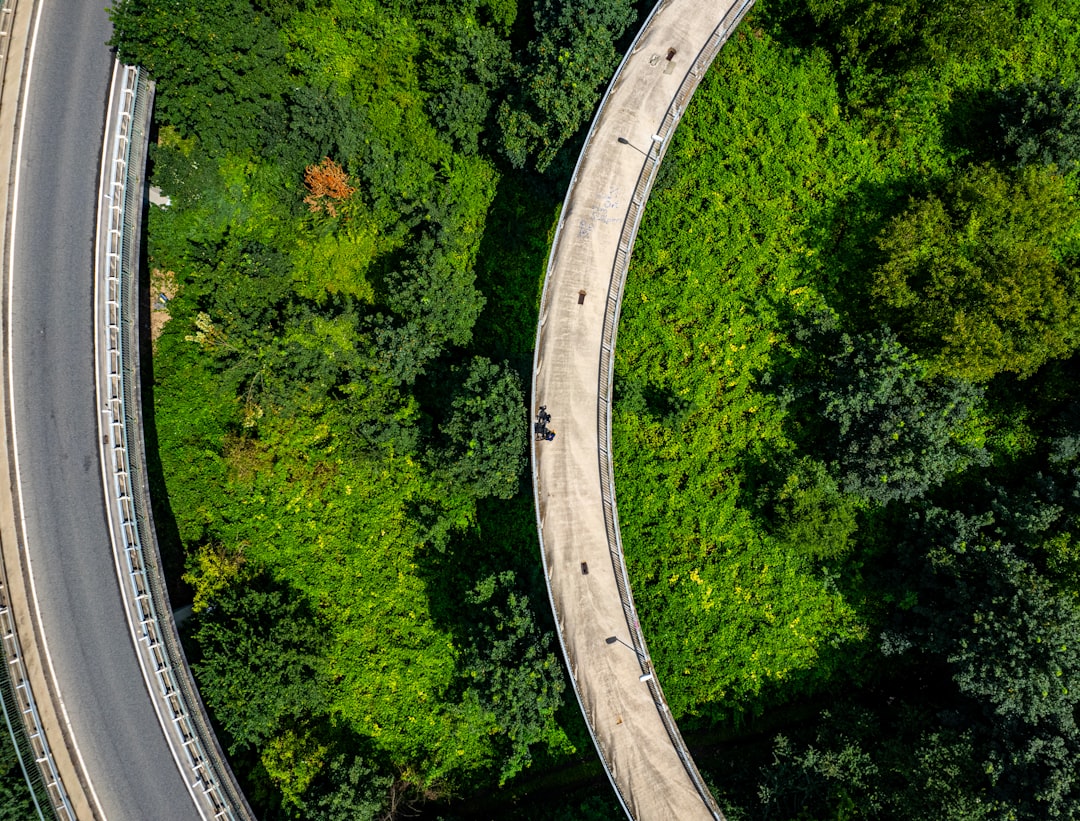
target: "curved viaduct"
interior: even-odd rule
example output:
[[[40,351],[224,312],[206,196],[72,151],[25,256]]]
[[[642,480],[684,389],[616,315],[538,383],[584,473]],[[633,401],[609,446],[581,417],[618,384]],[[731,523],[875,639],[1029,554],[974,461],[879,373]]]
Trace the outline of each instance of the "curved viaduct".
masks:
[[[545,278],[535,350],[532,392],[533,412],[546,405],[557,438],[532,442],[533,483],[541,547],[552,608],[574,689],[599,754],[624,811],[632,819],[723,819],[722,813],[705,786],[668,711],[635,612],[619,534],[611,460],[611,395],[614,347],[623,286],[642,210],[670,137],[705,70],[753,0],[660,0],[639,32],[610,85],[593,122],[564,202]]]

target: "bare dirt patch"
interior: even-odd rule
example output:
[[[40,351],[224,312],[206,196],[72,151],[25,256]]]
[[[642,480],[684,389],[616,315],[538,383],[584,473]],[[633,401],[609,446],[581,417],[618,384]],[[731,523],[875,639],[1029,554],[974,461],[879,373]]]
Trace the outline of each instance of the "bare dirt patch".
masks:
[[[168,307],[168,302],[177,295],[178,289],[174,272],[154,268],[151,272],[150,280],[151,324],[151,341],[156,350],[156,342],[170,318]]]

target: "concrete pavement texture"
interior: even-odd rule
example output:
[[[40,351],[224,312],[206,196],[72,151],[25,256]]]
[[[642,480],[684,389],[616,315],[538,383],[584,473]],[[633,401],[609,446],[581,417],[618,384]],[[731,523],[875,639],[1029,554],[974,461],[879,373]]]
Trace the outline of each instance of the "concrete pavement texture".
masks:
[[[11,428],[18,478],[16,515],[22,528],[23,564],[32,589],[39,639],[51,659],[50,676],[87,784],[92,785],[93,803],[79,818],[104,818],[110,821],[185,821],[202,818],[165,741],[135,655],[130,629],[123,613],[103,498],[94,389],[93,334],[93,241],[106,101],[113,59],[106,43],[112,32],[103,6],[71,0],[40,0],[42,11],[30,77],[20,103],[24,120],[11,244],[8,345]]]
[[[60,808],[60,818],[95,818],[93,795],[68,734],[63,705],[52,686],[47,657],[39,635],[36,609],[16,518],[15,474],[10,452],[9,388],[6,378],[0,381],[4,413],[0,414],[0,474],[7,480],[0,482],[0,547],[2,551],[5,600],[14,620],[14,637],[21,653],[25,687],[29,692],[44,735],[34,745],[49,758],[36,765],[33,760],[23,762],[28,768],[39,766],[43,771],[53,805]],[[5,206],[5,227],[0,236],[0,252],[5,268],[8,260],[11,220],[10,201],[14,168],[18,118],[26,72],[30,39],[39,6],[34,0],[8,0],[4,4],[0,26],[3,32],[2,94],[0,98],[0,184]],[[7,338],[7,310],[3,314],[5,342]],[[3,294],[7,295],[7,278],[5,269]],[[5,349],[4,363],[7,374],[7,353]],[[55,781],[49,765],[55,766]],[[32,735],[35,730],[28,726],[27,733]],[[9,665],[9,671],[16,675],[16,670]]]
[[[663,0],[645,24],[612,83],[591,130],[565,202],[549,264],[540,313],[533,385],[534,412],[545,406],[559,435],[552,441],[533,441],[534,490],[549,588],[561,640],[583,712],[616,790],[630,818],[660,821],[723,818],[686,752],[655,680],[625,582],[613,493],[610,489],[608,371],[626,262],[652,177],[677,117],[704,70],[750,3],[706,0]]]

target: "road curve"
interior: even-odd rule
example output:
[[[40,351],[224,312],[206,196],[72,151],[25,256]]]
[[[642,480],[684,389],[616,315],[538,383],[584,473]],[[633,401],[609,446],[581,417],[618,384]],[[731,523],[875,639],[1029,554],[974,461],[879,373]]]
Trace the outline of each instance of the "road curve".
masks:
[[[41,19],[32,53],[32,72],[24,90],[10,254],[7,339],[9,410],[17,481],[15,514],[21,530],[24,565],[31,586],[39,637],[51,662],[46,667],[68,725],[68,733],[94,797],[93,816],[114,821],[191,821],[202,818],[167,746],[142,676],[121,604],[102,491],[93,361],[93,241],[101,147],[113,55],[105,45],[112,32],[102,5],[69,0],[41,0]]]
[[[593,123],[566,196],[545,279],[535,350],[532,398],[534,413],[545,405],[557,438],[532,444],[534,490],[542,554],[560,640],[579,702],[608,775],[629,818],[661,821],[723,818],[688,754],[659,688],[635,613],[618,530],[610,456],[610,396],[614,340],[627,264],[644,203],[670,135],[704,71],[753,0],[661,0],[645,23],[611,83]]]

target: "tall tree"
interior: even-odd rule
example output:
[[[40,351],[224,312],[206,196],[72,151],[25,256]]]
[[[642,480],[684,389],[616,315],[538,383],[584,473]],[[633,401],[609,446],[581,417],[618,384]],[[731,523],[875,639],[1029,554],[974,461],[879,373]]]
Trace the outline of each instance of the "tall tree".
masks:
[[[883,231],[877,242],[886,259],[874,272],[873,294],[878,300],[878,314],[918,350],[929,354],[939,372],[975,381],[985,381],[1002,371],[1026,378],[1049,359],[1066,355],[1080,342],[1080,316],[1073,304],[1080,287],[1080,265],[1063,256],[1080,218],[1064,179],[1040,167],[1026,167],[1013,179],[986,165],[966,169],[947,185],[941,195],[931,194],[916,200]]]
[[[361,757],[351,751],[332,753],[318,778],[296,802],[284,808],[289,818],[299,821],[373,821],[378,818],[385,818],[387,796],[393,782],[391,777],[380,773]]]
[[[513,571],[506,571],[484,579],[466,594],[466,601],[476,609],[476,627],[464,654],[463,667],[467,672],[466,701],[473,700],[494,717],[492,733],[503,739],[504,756],[499,781],[504,782],[531,764],[530,746],[546,739],[552,730],[554,715],[561,705],[565,686],[560,665],[551,648],[551,636],[541,632],[537,626],[527,598],[518,586]]]
[[[477,153],[496,94],[512,67],[511,51],[508,42],[500,36],[493,27],[481,24],[473,15],[454,19],[450,24],[452,28],[446,48],[441,48],[424,64],[426,85],[432,93],[427,105],[433,121],[452,138],[460,151],[469,154]]]
[[[1000,117],[1004,144],[1019,166],[1035,163],[1057,166],[1063,172],[1071,170],[1080,162],[1080,79],[1068,84],[1055,80],[1024,83],[1000,93],[1003,111]]]
[[[515,167],[521,167],[531,160],[541,172],[549,166],[560,149],[591,115],[602,87],[618,64],[620,57],[614,45],[636,17],[631,0],[538,0],[534,7],[536,38],[529,44],[527,60],[519,72],[520,93],[509,97],[501,104],[498,115],[503,151]]]
[[[928,6],[912,0],[808,0],[807,6],[815,22],[837,41],[848,65],[895,71],[898,64],[940,64],[959,57],[969,57],[992,47],[1006,45],[1015,35],[1019,4],[1014,0],[948,0]]]
[[[231,752],[256,749],[284,727],[303,726],[327,706],[327,692],[321,670],[321,649],[326,632],[303,595],[261,572],[246,571],[230,585],[223,588],[196,617],[194,635],[202,656],[194,665],[203,697],[226,732]]]
[[[1073,818],[1080,799],[1080,782],[1076,780],[1075,761],[1080,752],[1077,712],[1080,701],[1080,612],[1072,592],[1062,593],[1049,584],[1022,554],[1025,550],[1003,542],[994,536],[994,516],[930,508],[913,518],[910,533],[899,554],[920,582],[914,608],[894,614],[897,621],[906,624],[917,650],[947,664],[959,693],[971,700],[957,705],[969,727],[982,725],[989,741],[983,748],[984,764],[1005,817],[1044,818]]]
[[[887,330],[854,338],[844,334],[840,339],[840,350],[829,358],[823,383],[816,397],[824,424],[822,428],[823,444],[843,490],[882,502],[896,500],[911,501],[982,456],[979,449],[961,442],[958,433],[971,414],[980,393],[961,380],[925,380],[924,366]]]
[[[505,364],[496,364],[483,357],[474,357],[467,368],[459,367],[454,370],[464,379],[450,401],[449,413],[439,429],[447,440],[441,451],[441,461],[446,465],[453,482],[464,484],[475,498],[491,496],[509,500],[517,491],[519,476],[524,468],[527,437],[527,423],[524,398],[517,374]]]
[[[167,0],[120,0],[110,11],[115,35],[109,44],[117,48],[120,60],[145,67],[155,79],[166,80],[158,91],[155,102],[158,118],[177,127],[184,136],[196,135],[215,154],[229,148],[253,148],[266,142],[266,134],[279,134],[285,111],[282,93],[289,85],[286,74],[284,45],[270,15],[254,7],[249,0],[203,0],[200,4],[179,4]]]

